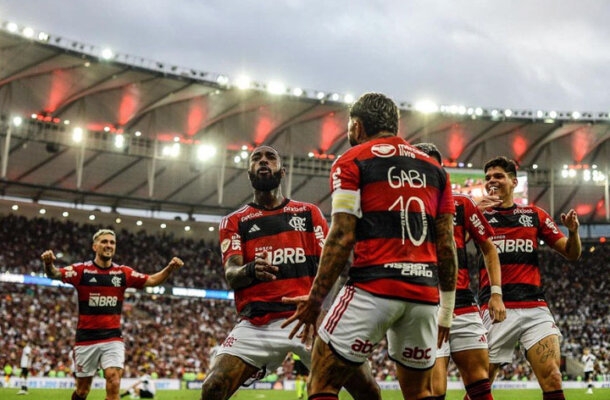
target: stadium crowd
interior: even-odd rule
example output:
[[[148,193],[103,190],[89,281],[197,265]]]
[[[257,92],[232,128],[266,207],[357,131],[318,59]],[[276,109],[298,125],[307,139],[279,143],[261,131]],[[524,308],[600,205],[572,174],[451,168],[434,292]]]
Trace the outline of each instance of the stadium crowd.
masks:
[[[141,366],[149,366],[157,377],[187,379],[202,379],[208,369],[214,351],[234,325],[237,316],[232,302],[228,301],[153,295],[137,292],[126,296],[123,317],[123,334],[126,345],[126,360],[125,377],[136,377]],[[74,289],[66,287],[49,287],[0,283],[0,310],[3,316],[0,325],[0,367],[17,375],[20,350],[27,340],[33,349],[32,376],[69,376],[72,370],[71,349],[76,328],[77,306]],[[610,304],[599,299],[610,299],[610,291],[607,280],[599,278],[606,276],[607,262],[610,258],[610,244],[584,245],[582,258],[577,262],[568,262],[551,251],[542,251],[541,269],[547,292],[547,299],[563,334],[562,352],[565,357],[579,359],[583,348],[589,347],[597,358],[598,374],[607,374],[610,368]],[[58,267],[92,258],[90,244],[91,236],[100,226],[39,218],[29,219],[11,214],[0,218],[0,239],[5,244],[0,256],[0,273],[8,272],[18,274],[42,273],[40,254],[44,249],[52,248],[64,255],[57,260]],[[174,253],[186,261],[182,273],[171,275],[168,285],[214,289],[226,289],[217,243],[180,239],[165,235],[118,231],[121,245],[117,251],[116,261],[133,266],[144,272],[153,272]],[[373,372],[378,380],[395,380],[395,365],[388,359],[386,346],[383,342],[375,350],[371,358]],[[509,380],[535,379],[521,351],[516,349],[513,363],[504,366],[498,379]],[[292,378],[288,358],[276,378]],[[458,379],[457,369],[451,364],[448,375],[452,379]]]

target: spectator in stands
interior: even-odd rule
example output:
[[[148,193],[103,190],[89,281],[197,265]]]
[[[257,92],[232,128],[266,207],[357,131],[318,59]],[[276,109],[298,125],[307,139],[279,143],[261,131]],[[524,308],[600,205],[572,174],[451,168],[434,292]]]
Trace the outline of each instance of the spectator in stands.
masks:
[[[502,293],[507,312],[506,320],[500,324],[493,324],[489,310],[485,310],[484,321],[488,330],[490,365],[490,380],[494,379],[501,363],[511,362],[516,343],[521,343],[526,351],[526,355],[539,382],[545,400],[565,399],[562,388],[562,375],[560,371],[560,350],[559,339],[561,334],[549,309],[542,288],[538,257],[539,239],[569,260],[577,260],[581,254],[578,217],[574,209],[560,216],[569,233],[568,238],[563,234],[551,217],[543,210],[535,206],[522,206],[515,204],[513,194],[518,182],[516,162],[505,157],[497,157],[488,161],[484,167],[487,195],[482,199],[480,204],[486,218],[495,231],[494,242],[499,249],[502,272]],[[489,301],[492,291],[489,275],[482,265],[480,271],[480,304]]]
[[[129,287],[140,288],[159,285],[166,281],[170,274],[184,265],[181,259],[173,257],[165,268],[152,275],[142,274],[127,266],[112,263],[116,250],[116,233],[108,229],[101,229],[94,234],[92,248],[95,253],[95,260],[77,263],[65,268],[57,269],[54,264],[56,258],[53,250],[46,250],[41,255],[46,275],[50,278],[74,285],[78,293],[79,305],[79,320],[76,332],[76,340],[74,350],[76,388],[72,395],[72,400],[84,400],[89,393],[93,378],[99,366],[102,367],[106,381],[106,400],[118,400],[121,376],[124,365],[125,349],[121,333],[121,316],[125,291]]]

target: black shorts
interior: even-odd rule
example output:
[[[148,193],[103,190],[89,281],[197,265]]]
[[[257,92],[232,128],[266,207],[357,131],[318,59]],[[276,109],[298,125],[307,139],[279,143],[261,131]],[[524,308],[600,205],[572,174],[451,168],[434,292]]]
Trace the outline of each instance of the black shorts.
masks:
[[[309,370],[304,363],[300,360],[296,360],[294,361],[293,370],[293,374],[296,376],[305,376],[309,375]]]
[[[594,376],[594,371],[585,371],[584,374],[584,381],[593,380]]]
[[[154,394],[152,392],[145,390],[140,390],[139,398],[145,398],[150,399],[154,398]]]
[[[21,370],[20,377],[26,379],[28,378],[29,372],[29,368],[21,368]]]

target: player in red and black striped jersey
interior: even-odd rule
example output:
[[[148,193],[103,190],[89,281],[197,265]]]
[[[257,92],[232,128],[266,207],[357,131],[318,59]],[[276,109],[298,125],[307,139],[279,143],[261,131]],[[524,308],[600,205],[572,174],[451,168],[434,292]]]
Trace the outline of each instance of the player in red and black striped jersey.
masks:
[[[103,229],[93,234],[93,247],[96,259],[57,269],[54,265],[56,258],[52,250],[46,250],[41,256],[46,274],[49,278],[59,280],[72,285],[76,288],[78,296],[79,314],[74,352],[76,387],[71,400],[84,400],[90,391],[93,378],[99,367],[103,369],[106,385],[106,400],[119,400],[120,381],[123,371],[125,354],[120,322],[125,290],[130,287],[140,289],[146,286],[156,286],[164,283],[172,272],[182,267],[183,262],[175,256],[163,270],[151,275],[139,273],[130,267],[111,262],[116,250],[116,236],[113,230]]]
[[[355,255],[349,273],[349,280],[340,293],[320,327],[314,346],[310,382],[310,399],[336,399],[345,379],[360,365],[366,362],[373,349],[387,333],[389,355],[397,364],[398,378],[404,398],[431,399],[431,370],[439,344],[448,338],[454,306],[457,260],[453,235],[453,220],[454,208],[449,177],[440,164],[398,136],[399,112],[395,103],[383,94],[367,93],[359,98],[349,110],[348,139],[353,147],[336,160],[331,171],[332,207],[332,223],[323,251],[318,272],[307,300],[299,303],[297,311],[286,323],[298,322],[291,332],[291,338],[303,328],[304,335],[314,328],[323,301],[341,272],[352,250]],[[442,301],[439,314],[439,296]]]
[[[307,295],[316,273],[320,255],[328,229],[326,221],[318,207],[312,204],[288,199],[283,196],[280,184],[286,173],[276,150],[268,146],[260,146],[253,150],[250,159],[248,173],[254,192],[253,201],[223,218],[220,225],[220,242],[226,279],[235,293],[235,301],[240,320],[217,351],[212,366],[203,383],[202,399],[210,400],[227,399],[243,384],[248,384],[252,377],[261,378],[265,371],[272,372],[282,363],[288,353],[297,354],[306,366],[310,368],[311,356],[309,348],[299,340],[289,338],[281,326],[284,319],[293,313],[297,306],[282,301],[283,297],[302,297]],[[379,390],[373,378],[361,371],[347,388],[354,397],[360,399],[377,399]]]
[[[501,289],[501,269],[498,254],[492,240],[493,230],[472,199],[468,195],[454,193],[453,197],[456,210],[454,220],[454,235],[458,257],[458,275],[456,289],[455,316],[451,327],[449,341],[444,343],[438,351],[433,374],[433,392],[438,400],[444,399],[447,388],[447,368],[450,356],[456,364],[470,400],[493,400],[488,373],[489,361],[485,327],[479,313],[479,309],[470,286],[469,268],[471,264],[466,249],[467,243],[471,238],[483,255],[486,267],[496,292],[490,296],[488,305],[494,324],[505,320],[506,311],[502,300]],[[432,143],[417,143],[416,147],[433,157],[442,165],[442,157],[437,147]]]
[[[564,399],[560,366],[560,348],[559,341],[561,334],[548,307],[544,294],[538,260],[539,241],[542,240],[567,259],[573,261],[579,259],[581,252],[578,216],[572,208],[567,214],[561,214],[561,220],[569,232],[567,238],[560,230],[549,214],[535,205],[523,206],[514,203],[513,194],[518,182],[516,162],[505,157],[497,157],[485,163],[485,187],[488,194],[478,205],[484,210],[484,215],[494,230],[493,242],[497,247],[502,268],[502,293],[507,312],[506,320],[500,324],[491,324],[488,311],[484,309],[484,321],[488,329],[490,368],[490,380],[494,379],[500,364],[511,362],[515,344],[519,343],[525,348],[526,354],[543,392],[543,399],[548,400]],[[486,271],[480,268],[480,300],[483,308],[493,290]]]

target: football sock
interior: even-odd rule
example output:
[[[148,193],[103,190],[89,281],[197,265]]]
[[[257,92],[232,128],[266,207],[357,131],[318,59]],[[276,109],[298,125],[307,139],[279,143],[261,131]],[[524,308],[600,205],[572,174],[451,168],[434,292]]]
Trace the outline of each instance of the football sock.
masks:
[[[543,392],[543,400],[565,400],[563,390],[555,390],[557,391],[547,392]]]
[[[84,398],[77,395],[76,392],[73,392],[72,395],[71,400],[86,400],[86,397]]]
[[[472,400],[493,400],[493,397],[491,393],[491,385],[489,379],[483,379],[466,386],[467,396]]]
[[[318,393],[320,394],[315,394],[308,397],[309,400],[338,400],[338,396],[337,394],[329,393]]]

